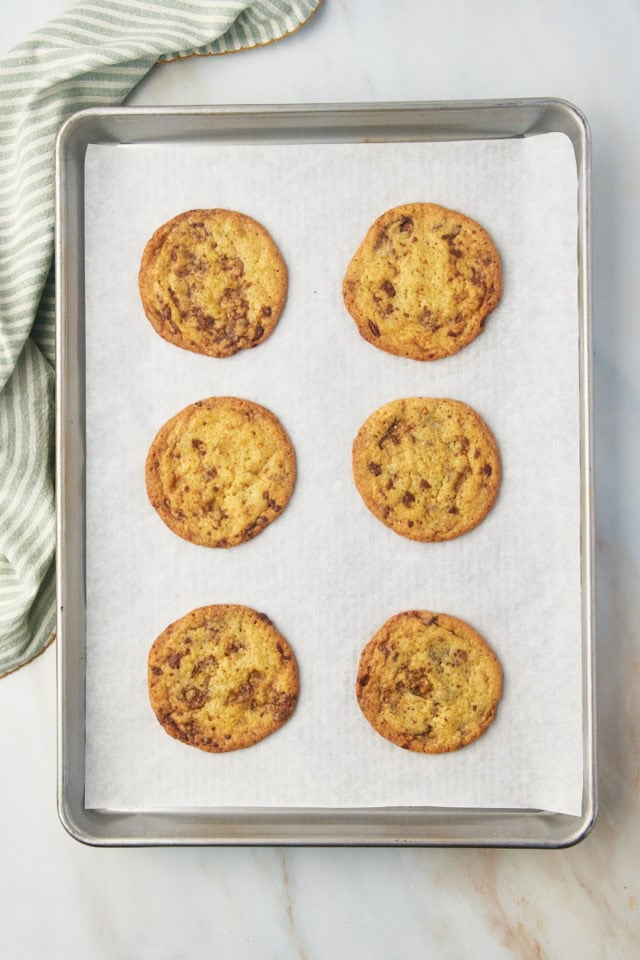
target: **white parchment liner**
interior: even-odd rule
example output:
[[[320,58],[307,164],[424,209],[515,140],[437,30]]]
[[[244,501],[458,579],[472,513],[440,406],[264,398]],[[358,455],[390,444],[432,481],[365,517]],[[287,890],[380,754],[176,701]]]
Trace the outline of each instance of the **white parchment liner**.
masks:
[[[581,811],[582,767],[577,256],[577,173],[570,141],[558,133],[521,140],[422,144],[91,146],[86,157],[87,693],[86,806],[116,810],[233,806],[340,806],[424,805],[538,808],[578,815]],[[424,364],[387,355],[362,341],[341,300],[341,282],[347,263],[374,218],[391,206],[420,199],[465,211],[489,229],[503,257],[504,295],[481,337],[453,358]],[[198,605],[237,602],[266,611],[296,651],[302,680],[298,709],[283,729],[247,751],[208,755],[168,738],[150,710],[145,682],[148,647],[165,626]],[[280,418],[296,447],[299,482],[284,514],[253,542],[228,550],[200,548],[177,538],[156,516],[145,495],[144,460],[159,425],[187,404],[212,395],[237,395],[266,405]],[[156,227],[177,213],[198,206],[243,210],[264,224],[282,250],[291,274],[287,306],[275,332],[262,346],[219,361],[183,351],[160,339],[143,315],[136,275],[143,246]],[[496,508],[476,530],[452,542],[420,545],[396,536],[365,510],[351,479],[351,444],[360,424],[374,409],[393,398],[420,395],[458,398],[473,406],[491,425],[502,453],[503,482]],[[497,719],[480,741],[456,753],[431,757],[400,750],[377,735],[362,717],[353,692],[359,651],[389,615],[412,607],[447,612],[470,622],[491,644],[503,664],[505,685]]]

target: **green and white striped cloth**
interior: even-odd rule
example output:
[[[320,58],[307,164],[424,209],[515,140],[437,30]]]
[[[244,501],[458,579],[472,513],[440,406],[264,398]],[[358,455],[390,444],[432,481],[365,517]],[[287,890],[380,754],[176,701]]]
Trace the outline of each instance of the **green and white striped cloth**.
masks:
[[[72,113],[89,106],[119,104],[158,60],[239,51],[276,40],[296,30],[313,14],[322,0],[90,0],[77,4],[0,59],[0,677],[21,666],[45,649],[55,630],[55,530],[53,476],[53,399],[55,320],[52,263],[54,236],[54,141],[61,123]]]

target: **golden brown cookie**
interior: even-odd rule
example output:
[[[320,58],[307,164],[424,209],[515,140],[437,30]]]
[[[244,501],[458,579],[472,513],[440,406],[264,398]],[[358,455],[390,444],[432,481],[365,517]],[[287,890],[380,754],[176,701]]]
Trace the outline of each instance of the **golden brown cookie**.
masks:
[[[356,684],[357,700],[367,720],[380,735],[403,748],[422,753],[440,753],[456,750],[476,740],[487,728],[494,718],[502,687],[502,671],[496,656],[482,637],[468,624],[452,616],[420,610],[399,613],[387,621],[362,651]]]
[[[435,360],[454,354],[482,333],[487,315],[496,307],[501,295],[501,262],[493,242],[483,227],[465,215],[432,203],[410,203],[388,210],[372,225],[348,266],[343,284],[344,301],[362,336],[376,347],[389,353],[419,360]]]
[[[149,499],[163,521],[179,536],[196,544],[211,547],[230,547],[247,541],[256,536],[283,511],[293,490],[296,474],[295,454],[290,439],[277,418],[266,408],[247,400],[231,397],[211,397],[188,406],[164,424],[158,432],[149,450],[146,462],[146,486]]]
[[[285,303],[287,288],[287,270],[278,248],[263,226],[245,214],[221,209],[187,211],[175,217],[156,230],[144,249],[139,274],[139,289],[145,313],[156,331],[166,340],[185,349],[214,357],[228,357],[243,349],[252,348],[263,342],[274,329]]]
[[[158,720],[170,736],[208,752],[225,752],[249,746],[263,739],[283,725],[294,712],[298,694],[298,670],[292,650],[265,614],[240,605],[213,605],[197,608],[167,627],[153,643],[148,656],[148,681],[150,702]]]
[[[478,525],[494,504],[500,483],[500,459],[493,435],[483,419],[469,406],[457,400],[416,397],[392,401],[372,413],[359,430],[353,445],[353,473],[357,488],[368,509],[386,525],[402,536],[422,542],[451,540]]]

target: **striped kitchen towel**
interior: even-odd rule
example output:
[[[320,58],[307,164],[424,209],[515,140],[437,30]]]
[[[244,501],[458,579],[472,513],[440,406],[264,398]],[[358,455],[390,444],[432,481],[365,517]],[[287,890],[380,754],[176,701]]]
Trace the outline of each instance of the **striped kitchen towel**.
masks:
[[[119,104],[157,61],[243,50],[276,40],[298,29],[315,11],[322,0],[88,0],[72,7],[0,59],[0,408],[0,677],[18,668],[40,653],[52,638],[55,627],[55,528],[52,459],[55,320],[52,263],[54,236],[54,142],[59,127],[68,116],[83,107]]]

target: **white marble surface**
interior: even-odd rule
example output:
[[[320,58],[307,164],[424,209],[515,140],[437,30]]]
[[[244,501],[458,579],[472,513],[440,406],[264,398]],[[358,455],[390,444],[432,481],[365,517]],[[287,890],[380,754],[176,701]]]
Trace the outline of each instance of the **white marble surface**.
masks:
[[[635,0],[511,4],[504,0],[456,0],[445,5],[424,0],[327,0],[315,19],[294,37],[260,51],[160,66],[137,88],[130,102],[144,104],[435,99],[556,95],[574,101],[589,116],[594,138],[594,314],[597,470],[600,817],[591,835],[575,848],[556,852],[463,850],[161,849],[93,850],[70,840],[59,824],[55,808],[55,649],[0,683],[0,852],[0,953],[6,958],[134,958],[174,960],[202,955],[229,958],[448,958],[631,958],[640,955],[640,802],[640,525],[636,473],[640,468],[640,389],[636,372],[640,342],[638,285],[640,132],[639,93],[640,8]],[[2,47],[7,48],[66,6],[63,0],[24,0],[3,10]]]

